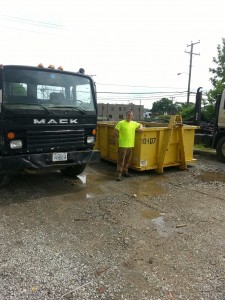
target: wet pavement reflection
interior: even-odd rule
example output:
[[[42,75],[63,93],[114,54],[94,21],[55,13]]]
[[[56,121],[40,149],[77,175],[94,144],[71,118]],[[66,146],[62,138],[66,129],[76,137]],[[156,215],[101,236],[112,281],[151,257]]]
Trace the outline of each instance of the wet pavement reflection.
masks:
[[[208,171],[206,172],[204,172],[198,176],[202,181],[204,181],[209,182],[207,181],[216,182],[214,181],[225,183],[225,173]]]

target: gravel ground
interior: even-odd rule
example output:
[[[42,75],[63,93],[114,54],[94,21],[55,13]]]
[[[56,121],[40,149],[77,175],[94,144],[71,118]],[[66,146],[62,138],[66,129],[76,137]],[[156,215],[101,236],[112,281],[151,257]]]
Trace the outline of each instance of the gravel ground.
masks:
[[[104,299],[111,300],[123,299],[132,300],[225,300],[225,165],[218,162],[214,156],[195,154],[197,163],[188,167],[188,171],[182,171],[175,168],[166,168],[161,176],[152,171],[140,172],[131,171],[132,178],[125,178],[120,182],[115,182],[115,165],[104,161],[88,167],[82,176],[74,180],[65,179],[59,172],[39,175],[24,175],[16,176],[12,184],[7,188],[1,189],[0,208],[0,299],[69,300],[67,299],[86,300]]]

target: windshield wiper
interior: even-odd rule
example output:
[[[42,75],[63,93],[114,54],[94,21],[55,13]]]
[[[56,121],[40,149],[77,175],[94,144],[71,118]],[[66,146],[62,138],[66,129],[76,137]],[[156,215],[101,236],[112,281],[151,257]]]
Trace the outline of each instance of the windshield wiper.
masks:
[[[69,108],[75,110],[77,110],[85,114],[86,114],[86,111],[85,110],[78,107],[71,106],[67,106],[63,105],[61,106],[54,106],[51,108]]]
[[[39,105],[41,107],[49,114],[50,114],[50,111],[43,105],[39,103],[34,105]]]
[[[86,114],[86,111],[84,109],[77,107],[73,107],[76,109],[79,111],[80,111]]]
[[[20,102],[22,103],[4,103],[4,107],[9,110],[11,110],[11,108],[5,106],[9,104],[9,106],[14,105],[21,105],[34,106],[38,106],[42,108],[49,114],[50,114],[50,112],[46,107],[39,103],[24,103]]]

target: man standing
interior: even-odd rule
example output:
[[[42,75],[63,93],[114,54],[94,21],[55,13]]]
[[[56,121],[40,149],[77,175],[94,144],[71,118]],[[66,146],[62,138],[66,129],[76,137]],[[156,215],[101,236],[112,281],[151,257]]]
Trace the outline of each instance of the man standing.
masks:
[[[133,121],[133,112],[131,111],[127,111],[126,114],[126,119],[119,122],[117,124],[113,132],[114,136],[118,137],[119,146],[118,149],[117,171],[117,175],[116,179],[117,181],[121,181],[121,176],[130,177],[128,170],[132,154],[132,150],[134,146],[135,138],[135,133],[136,129],[142,129],[142,125],[140,123]]]

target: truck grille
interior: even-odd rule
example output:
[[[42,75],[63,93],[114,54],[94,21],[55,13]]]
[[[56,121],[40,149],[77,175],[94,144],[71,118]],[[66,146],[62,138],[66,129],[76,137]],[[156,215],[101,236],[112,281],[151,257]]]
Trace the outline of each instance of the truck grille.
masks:
[[[31,152],[36,151],[34,152],[38,151],[42,152],[43,150],[56,149],[66,150],[67,149],[73,149],[81,147],[84,145],[84,138],[85,136],[84,129],[79,129],[77,130],[60,130],[32,131],[28,131],[27,134],[27,150]]]

